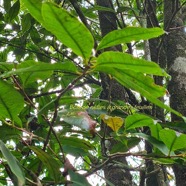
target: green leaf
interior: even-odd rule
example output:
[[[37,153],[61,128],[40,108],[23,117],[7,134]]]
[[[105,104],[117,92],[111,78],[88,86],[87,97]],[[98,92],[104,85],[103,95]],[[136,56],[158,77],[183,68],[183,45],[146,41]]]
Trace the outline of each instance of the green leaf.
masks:
[[[51,3],[43,3],[43,6],[41,2],[42,1],[34,0],[26,1],[28,0],[22,0],[24,4],[28,9],[31,15],[39,22],[49,31],[57,37],[63,44],[72,49],[74,53],[78,55],[83,57],[84,59],[88,59],[90,56],[93,48],[94,42],[93,38],[91,34],[87,28],[76,18],[60,7],[58,7]]]
[[[154,162],[159,164],[170,165],[176,164],[176,161],[174,159],[166,158],[154,158]],[[156,156],[156,155],[155,154],[155,156]]]
[[[165,88],[155,84],[152,78],[148,76],[144,76],[143,74],[139,73],[135,73],[134,71],[126,70],[120,70],[112,68],[108,68],[104,70],[103,68],[102,72],[103,72],[113,75],[116,80],[120,83],[126,87],[130,89],[130,88],[138,92],[143,96],[145,97],[151,102],[158,106],[167,110],[168,111],[172,112],[178,116],[181,117],[183,117],[181,113],[178,112],[166,105],[158,99],[156,98],[163,96],[164,96],[165,92],[166,92]]]
[[[69,170],[69,174],[72,182],[73,182],[73,186],[91,186],[88,182],[86,178],[82,175],[74,172],[71,170]]]
[[[155,124],[150,126],[151,136],[155,137],[156,139],[160,140],[159,133],[160,130],[162,130],[162,128],[160,124],[158,123]]]
[[[38,157],[42,162],[48,169],[49,173],[54,180],[56,181],[54,182],[58,182],[58,179],[59,181],[61,175],[60,170],[60,166],[59,162],[47,153],[40,149],[40,148],[33,146],[29,146],[30,149],[35,152]]]
[[[161,124],[164,128],[168,128],[173,129],[179,131],[183,131],[181,132],[186,133],[186,123],[183,121],[177,121],[175,122],[171,122],[161,123]]]
[[[168,75],[164,70],[159,67],[159,65],[153,62],[142,59],[136,58],[129,54],[119,52],[109,51],[110,52],[105,52],[98,56],[97,62],[95,66],[95,70],[100,71],[107,69],[108,67],[111,68],[121,69],[128,70],[132,70],[136,72],[140,72],[143,73],[156,75],[163,76],[168,76]]]
[[[80,147],[76,147],[67,145],[63,145],[63,147],[64,153],[69,154],[75,157],[83,157],[89,154],[89,152],[87,150],[79,148]]]
[[[118,140],[116,144],[112,146],[110,152],[111,154],[119,152],[126,152],[130,150],[132,148],[133,148],[140,143],[141,140],[138,138],[134,137],[131,137],[127,138],[122,138]]]
[[[164,32],[161,28],[148,28],[132,27],[128,27],[120,30],[115,30],[109,33],[103,38],[98,46],[97,50],[98,50],[109,47],[117,45],[123,43],[128,43],[134,41],[136,41],[145,40],[157,37],[165,33]]]
[[[23,98],[17,90],[16,90],[10,85],[4,81],[2,80],[0,80],[0,85],[1,89],[0,94],[0,119],[4,120],[5,119],[11,119],[11,121],[17,123],[15,124],[21,125],[21,122],[18,116],[18,115],[23,108],[24,106],[24,100]]]
[[[16,129],[9,126],[5,124],[4,123],[1,127],[0,125],[0,134],[1,140],[5,142],[11,139],[12,140],[19,140],[20,138],[21,132]]]
[[[33,43],[37,45],[42,41],[40,36],[36,28],[34,27],[33,26],[30,32],[30,34],[32,41],[35,42]]]
[[[0,66],[1,72],[8,71],[12,70],[15,66],[15,64],[14,63],[0,62]]]
[[[24,88],[28,85],[32,83],[37,81],[38,80],[42,80],[46,79],[51,76],[53,72],[52,70],[47,68],[48,67],[52,65],[50,63],[49,65],[47,64],[40,63],[33,61],[28,61],[24,62],[19,65],[18,64],[18,69],[23,70],[24,72],[23,74],[23,72],[19,74],[20,79],[21,78]],[[24,70],[32,67],[35,67],[35,70],[33,71],[26,71]]]
[[[89,12],[98,11],[96,10],[100,11],[104,11],[106,12],[117,13],[111,8],[110,8],[102,6],[95,5],[94,7],[87,9],[87,13]]]
[[[153,125],[154,124],[153,119],[145,115],[141,114],[134,114],[129,116],[128,116],[125,121],[125,129],[127,130],[140,127]]]
[[[71,146],[86,150],[88,151],[89,150],[93,150],[94,148],[94,146],[90,143],[89,142],[82,139],[76,138],[78,137],[65,137],[63,133],[59,138],[62,144],[64,145]]]
[[[174,130],[168,129],[162,129],[159,133],[160,139],[165,143],[168,148],[169,148],[170,152],[173,151],[180,149],[185,148],[186,140],[186,135],[184,134],[178,133],[177,131],[177,134]]]
[[[132,10],[133,11],[137,10],[127,6],[120,6],[119,8],[118,6],[117,13],[126,12],[128,12]]]
[[[0,149],[4,157],[7,161],[8,164],[12,172],[14,173],[18,180],[19,185],[22,186],[23,186],[25,182],[25,178],[24,174],[21,169],[18,161],[17,160],[6,147],[4,143],[0,140]]]
[[[0,30],[1,34],[4,29],[6,25],[4,24],[0,24]],[[1,55],[2,55],[2,54],[1,53]]]
[[[141,73],[138,73],[131,70],[121,70],[113,68],[104,68],[106,69],[102,69],[101,72],[106,72],[104,73],[110,74],[119,82],[126,87],[134,90],[139,92],[141,94],[146,97],[147,96],[150,94],[151,96],[158,97],[164,96],[165,92],[166,92],[165,88],[155,84],[153,79],[149,76],[146,76]]]
[[[17,0],[9,10],[8,13],[8,20],[11,21],[18,15],[20,7],[20,3],[19,0]]]
[[[60,103],[61,104],[69,104],[67,105],[72,104],[74,104],[78,102],[78,100],[84,100],[85,98],[86,97],[81,97],[67,96],[63,96],[62,98],[61,96]],[[71,107],[73,106],[71,105],[70,105]]]
[[[155,148],[159,149],[162,153],[166,155],[170,155],[169,152],[169,150],[165,144],[161,141],[160,141],[153,137],[149,135],[147,135],[143,133],[131,133],[132,136],[144,139],[145,140],[152,144]]]
[[[11,7],[11,0],[5,0],[4,2],[3,0],[3,5],[6,12],[8,12]]]
[[[51,3],[44,3],[42,7],[42,14],[44,22],[44,27],[56,36],[63,44],[72,49],[74,53],[84,58],[84,59],[88,59],[90,56],[94,45],[94,41],[92,36],[88,29],[76,18],[60,7],[58,7]]]
[[[31,20],[32,18],[30,14],[28,13],[25,15],[24,15],[21,21],[22,31],[24,33],[30,29],[31,25]]]
[[[8,77],[12,75],[17,74],[19,75],[22,74],[22,76],[26,76],[24,77],[25,79],[27,75],[28,76],[33,75],[38,72],[42,73],[41,78],[47,71],[52,72],[53,70],[65,72],[77,73],[77,71],[76,67],[73,63],[69,61],[61,63],[55,63],[53,64],[41,62],[36,62],[32,60],[28,60],[28,61],[23,62],[17,66],[17,69],[15,70],[10,71],[5,73],[1,75],[0,74],[0,78],[3,78]],[[26,74],[27,73],[29,74]],[[38,78],[39,80],[39,77]]]
[[[43,23],[43,19],[41,14],[42,0],[21,0],[24,4],[27,9],[28,9],[30,13],[38,22]]]

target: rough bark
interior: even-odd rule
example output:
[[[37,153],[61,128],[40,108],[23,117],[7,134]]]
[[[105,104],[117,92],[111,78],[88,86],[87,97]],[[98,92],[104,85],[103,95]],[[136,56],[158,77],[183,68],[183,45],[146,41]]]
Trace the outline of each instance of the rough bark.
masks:
[[[150,185],[157,186],[165,186],[166,184],[166,172],[164,175],[164,171],[162,166],[157,166],[159,165],[154,164],[152,160],[146,160],[146,174],[150,174],[150,176],[152,172],[156,172],[153,175],[146,178],[146,186],[152,186]],[[163,44],[161,38],[157,38],[149,40],[150,56],[151,60],[159,64],[162,68],[166,68],[166,57],[164,49],[164,42]],[[147,26],[148,28],[153,27],[159,27],[159,23],[157,18],[156,15],[157,9],[156,11],[157,5],[157,4],[156,0],[146,0],[145,3],[144,11],[146,14],[147,22]],[[159,108],[160,107],[153,106],[152,115],[155,117],[164,121],[164,113],[163,109]],[[151,145],[147,142],[145,142],[145,148],[147,152],[148,153],[152,153],[152,149]],[[161,77],[154,77],[156,84],[163,85],[163,78]],[[147,127],[144,131],[146,134],[150,135],[150,131]]]
[[[179,0],[164,0],[164,7],[165,19],[164,19],[166,31],[170,33],[166,36],[166,52],[168,64],[168,71],[172,78],[168,86],[169,91],[171,96],[170,101],[170,106],[181,113],[186,116],[186,34],[183,28],[183,22],[185,18],[184,16],[185,12],[185,7],[179,8],[180,4]],[[179,186],[186,186],[186,166],[180,165],[182,166],[175,165],[173,168],[176,179],[176,185]],[[182,119],[172,114],[172,122],[181,120]]]
[[[132,177],[130,173],[130,171],[125,168],[121,168],[121,163],[126,166],[122,166],[127,168],[127,162],[125,158],[126,157],[120,157],[115,159],[107,165],[104,169],[105,178],[110,181],[110,182],[116,186],[131,186],[133,185],[132,181]],[[126,98],[126,93],[125,88],[112,79],[108,76],[104,74],[100,74],[102,83],[103,90],[101,96],[102,99],[112,100],[125,100]],[[102,36],[103,36],[112,31],[116,29],[117,29],[116,18],[115,14],[112,13],[107,11],[99,11],[100,28],[101,30]],[[109,8],[113,8],[112,1],[110,0],[97,0],[97,4],[100,6],[109,7]],[[105,148],[104,141],[102,143],[102,151],[103,155],[106,155],[108,149]],[[116,46],[118,47],[113,47],[106,50],[116,50],[120,51],[121,50],[121,46]],[[110,140],[111,146],[115,145],[116,141]],[[109,134],[111,131],[107,128],[106,134],[109,136]],[[106,127],[102,126],[102,130],[106,129],[104,128]],[[117,166],[117,162],[119,163]]]

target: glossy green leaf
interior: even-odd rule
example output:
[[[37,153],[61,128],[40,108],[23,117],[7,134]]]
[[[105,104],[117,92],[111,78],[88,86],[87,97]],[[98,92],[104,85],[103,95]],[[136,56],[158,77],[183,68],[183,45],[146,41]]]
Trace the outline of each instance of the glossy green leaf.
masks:
[[[10,71],[5,73],[1,75],[0,74],[0,78],[3,78],[8,77],[12,75],[16,74],[20,75],[21,74],[26,77],[27,76],[34,75],[36,73],[42,73],[41,77],[42,76],[44,76],[44,73],[48,72],[46,71],[52,72],[53,70],[65,72],[77,73],[77,70],[75,65],[71,62],[55,63],[53,64],[41,62],[37,62],[30,60],[23,62],[16,67],[18,69]],[[25,74],[25,73],[29,73],[30,74]],[[38,78],[39,80],[39,77]]]
[[[81,56],[85,59],[89,58],[91,54],[94,45],[94,41],[92,36],[88,29],[76,18],[60,7],[58,7],[51,3],[43,3],[43,6],[41,2],[42,1],[32,0],[28,1],[26,0],[22,0],[32,16],[39,22],[49,31],[55,35],[62,43],[73,50],[73,52],[80,56]]]
[[[34,44],[38,45],[42,40],[41,41],[41,37],[38,32],[36,28],[34,27],[33,26],[30,32],[30,35],[32,40],[34,43]]]
[[[73,104],[74,104],[78,102],[78,100],[84,100],[85,98],[86,97],[82,97],[68,96],[64,96],[60,99],[60,103],[62,104],[72,104],[72,105],[70,105],[70,110],[72,108],[73,109]]]
[[[18,115],[23,108],[24,104],[24,100],[20,93],[12,86],[4,81],[2,80],[0,80],[0,90],[1,88],[0,95],[0,119],[4,120],[5,119],[11,119],[11,121],[17,123],[15,124],[21,125],[21,122],[18,116]]]
[[[165,95],[166,89],[160,86],[155,84],[152,78],[148,76],[144,76],[143,74],[139,73],[135,73],[134,71],[126,70],[120,70],[112,68],[108,68],[104,70],[103,68],[102,72],[103,72],[113,75],[114,78],[120,83],[126,87],[130,89],[132,89],[138,92],[143,96],[145,97],[151,102],[158,106],[167,110],[168,111],[172,112],[180,117],[183,117],[181,113],[178,112],[166,105],[158,99],[157,98]]]
[[[171,112],[178,116],[183,118],[183,115],[170,107],[169,106],[165,104],[161,101],[153,96],[152,96],[148,93],[147,95],[146,93],[144,94],[147,99],[152,103],[153,103],[161,108],[166,109],[166,110]]]
[[[5,142],[11,139],[12,140],[19,140],[20,138],[21,132],[17,130],[16,129],[9,126],[5,124],[4,123],[1,127],[0,125],[0,137],[3,142]]]
[[[19,0],[17,0],[9,10],[8,13],[7,17],[8,15],[8,20],[11,21],[14,19],[16,19],[14,18],[18,15],[20,8],[20,4]]]
[[[159,132],[161,129],[162,131],[162,128],[160,124],[158,123],[154,123],[154,125],[150,125],[149,128],[150,128],[150,132],[151,136],[155,138],[160,141],[163,141],[160,139]],[[159,153],[159,149],[155,148],[154,149],[154,153]]]
[[[132,11],[130,10],[134,11],[137,10],[133,8],[128,6],[120,6],[119,8],[118,6],[117,13],[118,13]]]
[[[132,148],[133,148],[139,144],[141,140],[139,138],[133,137],[128,137],[130,138],[125,138],[119,140],[119,142],[118,140],[116,144],[111,147],[109,148],[111,148],[110,152],[111,154],[119,152],[126,152],[130,150]]]
[[[21,169],[20,166],[19,162],[17,160],[12,154],[9,150],[10,149],[6,148],[5,144],[0,140],[0,149],[4,157],[7,161],[8,164],[11,170],[17,178],[18,182],[20,186],[23,186],[25,182],[25,178],[24,174]]]
[[[153,79],[149,76],[146,76],[141,73],[138,73],[131,70],[121,70],[113,68],[104,68],[106,69],[102,69],[101,72],[106,72],[104,73],[110,74],[123,85],[128,88],[130,88],[140,93],[144,96],[146,97],[147,96],[150,94],[155,97],[157,98],[158,97],[164,96],[165,92],[166,92],[165,88],[155,84]]]
[[[72,182],[73,182],[73,186],[91,186],[88,182],[86,178],[82,175],[74,172],[71,170],[69,170],[69,174]]]
[[[87,12],[98,11],[103,11],[108,12],[117,13],[111,8],[110,8],[102,6],[95,5],[94,7],[87,9]]]
[[[127,70],[131,70],[137,72],[162,76],[166,76],[168,75],[164,70],[159,67],[159,65],[153,62],[142,59],[136,58],[129,54],[125,53],[110,51],[109,52],[105,52],[98,56],[97,62],[95,66],[95,70],[101,71],[107,69],[108,67],[111,68],[122,69]]]
[[[148,28],[132,27],[128,27],[120,30],[115,30],[109,33],[103,38],[98,46],[97,50],[98,50],[109,47],[117,45],[123,43],[128,43],[134,41],[136,41],[145,40],[157,37],[165,33],[164,32],[161,28]]]
[[[21,21],[22,31],[24,33],[30,29],[31,25],[31,20],[32,18],[30,14],[28,12],[22,19]]]
[[[1,72],[8,71],[12,70],[15,66],[15,64],[14,63],[0,62],[0,68]]]
[[[62,144],[64,145],[71,146],[79,148],[86,150],[93,150],[94,148],[94,146],[90,143],[89,142],[82,139],[80,139],[76,137],[65,137],[63,133],[62,135],[59,136],[59,138]]]
[[[44,27],[52,33],[65,45],[73,50],[73,52],[80,56],[81,56],[85,59],[88,59],[90,56],[94,45],[94,41],[92,36],[87,28],[76,18],[70,14],[65,10],[50,3],[44,3],[42,7],[42,14],[44,21]]]
[[[155,137],[156,139],[160,140],[159,133],[160,130],[162,130],[162,128],[160,124],[158,123],[155,124],[150,126],[151,136]]]
[[[53,72],[50,68],[49,70],[49,66],[53,66],[51,64],[47,65],[49,64],[44,64],[42,63],[38,64],[38,62],[31,61],[28,61],[24,62],[19,65],[18,64],[18,69],[22,70],[25,72],[20,73],[19,76],[20,77],[24,87],[28,87],[26,86],[34,82],[37,82],[37,80],[44,80],[48,78],[52,75]],[[24,71],[26,69],[31,67],[35,69],[36,70],[28,71]]]
[[[161,123],[161,124],[164,128],[168,128],[177,130],[178,131],[183,131],[181,132],[186,133],[186,123],[182,121],[174,121],[176,122],[171,122]]]
[[[135,114],[128,116],[125,120],[125,129],[127,130],[136,128],[145,126],[149,126],[154,124],[153,119],[145,115],[141,114]]]
[[[155,163],[166,165],[171,165],[176,164],[176,161],[174,159],[164,158],[153,158]]]
[[[34,152],[35,152],[37,156],[47,168],[51,177],[56,181],[54,182],[58,182],[58,181],[60,178],[61,174],[59,170],[60,170],[60,166],[59,162],[47,153],[40,149],[40,148],[33,146],[28,147]]]
[[[161,141],[160,141],[153,137],[149,135],[147,135],[143,133],[131,133],[132,136],[136,137],[141,138],[152,144],[155,148],[159,149],[162,153],[166,155],[170,155],[169,152],[169,150],[165,144]]]
[[[169,148],[170,152],[173,151],[180,149],[185,148],[186,140],[186,135],[184,134],[182,134],[170,129],[163,129],[159,132],[160,138],[160,139],[165,143],[168,148]]]
[[[67,145],[63,145],[63,147],[64,153],[69,154],[75,157],[83,157],[89,154],[89,152],[85,149],[84,149],[77,147]]]
[[[4,2],[3,0],[3,5],[6,12],[8,12],[11,7],[11,0],[5,0]]]
[[[21,0],[29,11],[29,12],[38,22],[43,23],[43,19],[41,14],[42,0],[28,0],[30,1],[26,0]]]

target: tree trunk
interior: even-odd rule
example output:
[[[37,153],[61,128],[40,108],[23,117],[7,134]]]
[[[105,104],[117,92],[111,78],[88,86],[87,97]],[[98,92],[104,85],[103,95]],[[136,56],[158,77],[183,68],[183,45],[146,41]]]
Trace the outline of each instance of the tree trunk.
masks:
[[[164,0],[164,7],[165,19],[164,19],[166,31],[170,32],[169,33],[166,37],[166,42],[167,44],[166,49],[166,53],[168,64],[168,71],[169,73],[172,77],[170,82],[168,86],[169,91],[171,96],[170,101],[170,106],[181,113],[185,116],[186,116],[186,34],[183,28],[183,21],[185,21],[185,13],[186,7],[184,7],[180,8],[180,4],[179,0]],[[182,166],[175,165],[173,168],[176,179],[176,185],[179,186],[186,186],[186,166],[180,165]],[[181,118],[177,117],[173,113],[171,117],[173,122],[181,120]]]
[[[115,186],[131,186],[133,185],[132,181],[132,177],[129,170],[126,169],[128,168],[121,168],[121,163],[126,166],[122,166],[124,167],[128,167],[127,164],[125,157],[118,157],[120,158],[116,158],[107,165],[104,169],[105,178]],[[102,83],[103,90],[101,96],[102,99],[112,100],[125,100],[126,98],[126,93],[125,88],[112,79],[108,76],[104,74],[100,74]],[[115,14],[112,13],[107,11],[99,11],[100,28],[101,30],[102,36],[104,36],[108,33],[116,29],[117,29],[116,18]],[[110,0],[97,0],[97,4],[100,6],[106,7],[113,8],[112,1]],[[102,144],[102,151],[103,155],[106,155],[108,149],[105,148],[105,144],[103,139]],[[116,50],[121,51],[121,46],[116,46],[118,47],[113,47],[106,50]],[[112,147],[113,146],[118,142],[111,140],[110,142]],[[111,131],[107,127],[106,135],[108,135],[108,137]],[[102,126],[102,130],[104,130],[105,126]]]
[[[155,172],[153,175],[146,178],[146,186],[163,186],[167,185],[166,180],[166,170],[163,166],[159,166],[155,164],[154,164],[152,160],[146,160],[146,171],[147,175],[152,173],[150,172]],[[166,57],[164,47],[164,42],[161,43],[161,38],[156,38],[149,40],[150,56],[151,60],[155,62],[161,66],[159,67],[166,68]],[[148,28],[155,27],[159,27],[159,23],[156,15],[157,11],[157,3],[155,0],[149,1],[151,0],[146,0],[145,2],[145,6],[144,10],[146,14],[147,20],[147,26]],[[164,110],[154,105],[153,108],[152,112],[152,116],[164,121]],[[156,84],[163,86],[163,78],[161,77],[154,77]],[[145,148],[147,152],[148,153],[152,153],[152,149],[151,145],[146,142],[145,143]],[[150,130],[147,128],[144,132],[149,135],[150,135]],[[162,97],[161,101],[164,101]],[[160,170],[158,171],[155,170]]]

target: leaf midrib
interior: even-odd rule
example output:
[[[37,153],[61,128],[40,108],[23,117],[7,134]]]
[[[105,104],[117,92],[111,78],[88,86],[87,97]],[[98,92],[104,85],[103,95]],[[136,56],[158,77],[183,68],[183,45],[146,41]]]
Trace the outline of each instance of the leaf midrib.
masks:
[[[85,58],[86,58],[84,54],[82,53],[84,53],[82,49],[78,43],[74,38],[70,32],[68,32],[68,29],[64,26],[63,25],[62,23],[61,25],[61,21],[58,16],[57,16],[55,12],[51,6],[47,5],[48,7],[55,16],[57,22],[58,21],[60,24],[62,28],[63,26],[63,28],[67,34],[67,35],[71,36],[69,37],[73,39],[72,40],[79,49],[84,59]],[[65,12],[65,10],[63,10],[64,12],[68,14],[69,13]]]

